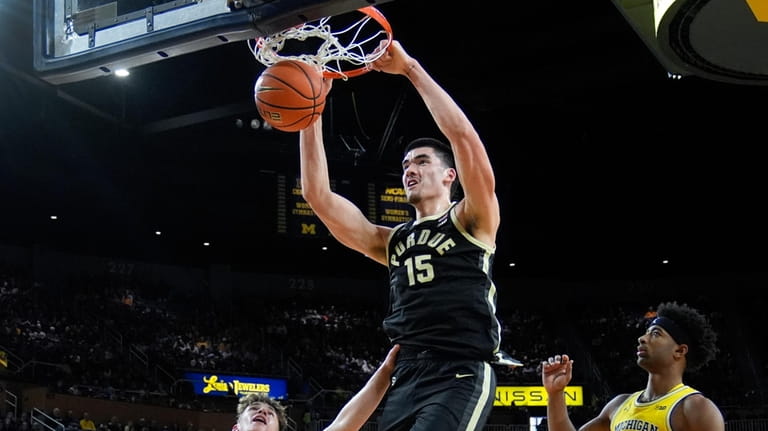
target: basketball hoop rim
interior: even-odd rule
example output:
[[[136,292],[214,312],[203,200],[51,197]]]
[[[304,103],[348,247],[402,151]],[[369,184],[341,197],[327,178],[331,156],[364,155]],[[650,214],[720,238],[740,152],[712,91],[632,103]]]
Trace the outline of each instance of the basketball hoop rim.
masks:
[[[367,6],[357,10],[365,14],[372,18],[380,25],[387,35],[387,42],[383,50],[387,50],[393,39],[393,32],[390,24],[384,15],[378,9],[373,6]],[[372,70],[369,63],[359,68],[348,71],[343,74],[337,72],[327,71],[322,72],[325,78],[342,79],[352,77],[359,76]],[[376,56],[377,59],[380,56]]]
[[[358,8],[357,11],[362,13],[373,19],[382,29],[386,35],[386,45],[382,48],[375,49],[371,54],[370,58],[363,66],[345,71],[343,73],[331,70],[323,69],[322,74],[324,78],[335,79],[345,79],[362,75],[371,71],[371,63],[380,57],[380,55],[373,55],[387,49],[390,45],[393,39],[392,27],[386,17],[378,9],[371,5],[362,8]],[[259,37],[254,40],[256,48],[263,44],[264,37]],[[292,28],[300,28],[304,24],[298,24]]]

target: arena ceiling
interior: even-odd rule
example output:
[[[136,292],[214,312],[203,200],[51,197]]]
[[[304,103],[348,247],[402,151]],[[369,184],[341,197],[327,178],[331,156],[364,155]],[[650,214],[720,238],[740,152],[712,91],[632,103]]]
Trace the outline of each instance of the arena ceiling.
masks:
[[[449,6],[443,2],[394,0],[378,6],[391,22],[395,36],[464,107],[485,141],[495,168],[503,216],[498,245],[497,273],[502,276],[591,277],[643,277],[683,272],[762,271],[765,267],[765,166],[760,136],[765,86],[731,84],[694,76],[674,80],[613,2],[512,2]],[[251,119],[259,119],[252,103],[252,85],[264,66],[256,62],[244,42],[236,42],[137,67],[125,81],[108,76],[55,86],[38,77],[32,66],[31,8],[27,0],[12,0],[0,5],[0,31],[4,40],[0,60],[0,199],[0,240],[14,244],[33,244],[80,253],[193,265],[226,264],[246,269],[379,277],[382,269],[341,247],[332,238],[306,239],[277,233],[277,189],[283,176],[290,186],[298,171],[297,135],[251,128]],[[435,133],[421,103],[401,78],[372,73],[335,83],[325,120],[332,175],[341,183],[395,182],[404,141]]]

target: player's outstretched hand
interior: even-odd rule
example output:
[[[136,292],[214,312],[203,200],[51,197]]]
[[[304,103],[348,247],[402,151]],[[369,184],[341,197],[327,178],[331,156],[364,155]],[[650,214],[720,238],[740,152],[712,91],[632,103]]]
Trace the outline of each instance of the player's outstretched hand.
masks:
[[[397,40],[393,40],[383,55],[372,63],[371,67],[373,70],[393,74],[407,75],[411,68],[415,66],[416,60],[409,56]],[[382,41],[383,45],[387,41]]]
[[[567,354],[553,356],[542,362],[542,383],[548,394],[560,392],[564,390],[572,378],[573,362]]]
[[[400,348],[400,344],[396,344],[392,346],[383,362],[379,367],[380,369],[384,370],[387,374],[391,375],[394,368],[396,362],[396,358]]]

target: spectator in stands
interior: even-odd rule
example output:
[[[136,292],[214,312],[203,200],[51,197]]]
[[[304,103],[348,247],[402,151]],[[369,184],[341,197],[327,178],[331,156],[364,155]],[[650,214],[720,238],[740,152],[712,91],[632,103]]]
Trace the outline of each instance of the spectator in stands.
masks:
[[[24,412],[21,416],[18,422],[18,426],[17,430],[20,431],[31,431],[32,427],[30,422],[31,414],[30,412]]]
[[[79,422],[80,424],[80,429],[84,431],[96,431],[96,426],[94,422],[90,417],[89,412],[82,412],[82,416]]]
[[[79,422],[75,417],[73,410],[67,410],[66,414],[63,417],[62,422],[67,430],[68,431],[72,430],[73,431],[80,429]]]
[[[63,413],[60,408],[56,407],[55,406],[52,410],[51,417],[56,421],[63,424],[64,422],[64,417]]]
[[[717,353],[716,334],[703,314],[685,304],[667,302],[657,306],[657,317],[650,322],[645,333],[638,338],[637,355],[637,364],[649,373],[645,389],[633,393],[616,396],[603,407],[598,416],[581,426],[580,431],[606,431],[626,429],[651,429],[659,431],[725,431],[723,416],[717,406],[700,392],[682,382],[684,371],[696,371],[713,359]],[[542,363],[542,382],[548,395],[547,410],[547,425],[549,431],[575,431],[574,426],[569,416],[564,393],[566,387],[571,380],[574,361],[566,354],[551,357]]]
[[[123,431],[123,427],[119,420],[117,416],[112,416],[109,421],[106,425],[109,431]]]
[[[348,401],[331,424],[324,431],[355,431],[360,429],[365,423],[381,401],[389,387],[390,378],[395,365],[395,359],[399,350],[400,345],[394,345],[383,362],[360,391]],[[253,431],[257,425],[266,426],[268,431],[285,431],[287,427],[287,417],[284,406],[274,399],[265,394],[259,393],[253,393],[240,398],[237,408],[236,424],[232,427],[232,431]]]
[[[17,423],[14,411],[9,409],[6,414],[3,420],[3,422],[5,430],[15,430],[17,426]]]
[[[302,417],[303,430],[306,431],[311,431],[312,415],[310,408],[307,408],[303,414]]]

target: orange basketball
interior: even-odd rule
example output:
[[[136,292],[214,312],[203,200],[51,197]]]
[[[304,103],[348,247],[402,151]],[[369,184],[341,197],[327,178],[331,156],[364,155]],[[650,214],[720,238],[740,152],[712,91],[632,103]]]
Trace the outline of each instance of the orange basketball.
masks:
[[[315,67],[305,62],[294,60],[284,60],[276,63],[264,70],[255,83],[254,93],[256,106],[261,117],[274,128],[284,131],[293,132],[306,128],[320,117],[325,106],[325,97],[322,87],[323,80],[322,73]]]

